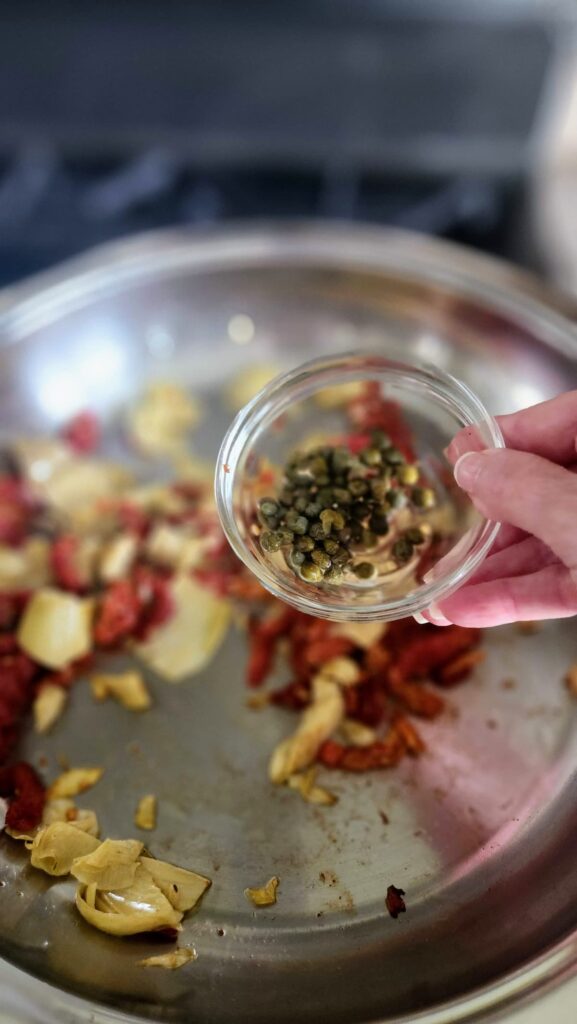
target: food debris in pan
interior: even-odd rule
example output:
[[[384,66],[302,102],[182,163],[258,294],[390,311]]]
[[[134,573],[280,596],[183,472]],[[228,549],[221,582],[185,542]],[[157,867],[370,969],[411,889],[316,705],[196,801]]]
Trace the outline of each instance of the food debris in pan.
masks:
[[[149,957],[139,961],[139,965],[148,968],[155,967],[170,970],[176,970],[197,959],[198,955],[195,948],[190,946],[184,946],[176,949],[168,953]]]
[[[393,919],[397,919],[400,913],[406,913],[406,905],[404,899],[405,891],[393,885],[389,885],[387,891],[386,900],[385,900],[387,909],[390,915]]]
[[[157,812],[157,798],[152,794],[147,794],[141,798],[138,804],[135,815],[135,826],[141,829],[151,831],[156,828]]]
[[[279,882],[279,877],[273,876],[268,880],[266,884],[261,887],[253,888],[245,888],[244,893],[248,900],[256,907],[263,907],[275,904],[277,899],[276,895]]]
[[[573,663],[575,664],[571,665],[565,677],[565,682],[567,687],[569,691],[573,696],[577,697],[577,663]]]

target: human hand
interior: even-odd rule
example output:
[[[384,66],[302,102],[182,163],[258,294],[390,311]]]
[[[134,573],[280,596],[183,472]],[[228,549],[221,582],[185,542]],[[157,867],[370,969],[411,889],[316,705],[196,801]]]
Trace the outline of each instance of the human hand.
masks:
[[[503,523],[489,555],[476,573],[458,591],[424,613],[423,618],[437,625],[492,626],[511,622],[566,617],[577,614],[577,390],[515,414],[497,417],[508,449],[462,453],[466,444],[464,431],[453,440],[446,453],[454,469],[456,481],[469,495],[474,505],[485,517]]]

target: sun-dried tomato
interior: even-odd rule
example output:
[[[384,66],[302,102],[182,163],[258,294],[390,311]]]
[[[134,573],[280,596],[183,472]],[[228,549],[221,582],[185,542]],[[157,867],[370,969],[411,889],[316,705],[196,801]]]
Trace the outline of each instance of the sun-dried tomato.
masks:
[[[433,678],[436,683],[444,687],[450,687],[456,685],[468,678],[476,666],[485,660],[485,652],[480,650],[469,650],[444,665],[433,674]]]
[[[9,630],[15,627],[30,597],[30,592],[26,591],[0,594],[0,630]]]
[[[396,676],[396,669],[390,669],[388,681],[389,691],[408,711],[417,716],[429,719],[435,718],[443,711],[445,704],[444,700],[436,693],[421,683],[408,683]]]
[[[405,896],[405,891],[393,885],[389,885],[387,891],[386,899],[385,901],[388,912],[393,919],[397,919],[400,913],[406,912],[406,905],[403,897]]]
[[[76,681],[81,676],[91,669],[94,664],[94,655],[90,654],[73,662],[61,670],[44,674],[37,682],[36,689],[47,684],[56,685],[66,689],[70,688]]]
[[[133,585],[130,580],[121,580],[110,585],[106,590],[97,613],[94,631],[94,637],[97,644],[106,647],[116,646],[134,632],[139,620],[141,607]]]
[[[327,662],[333,658],[350,654],[354,645],[347,637],[333,636],[312,643],[306,648],[305,657],[309,665],[315,667],[321,667]]]
[[[137,567],[134,574],[133,580],[136,597],[139,605],[139,613],[138,622],[134,629],[135,638],[142,641],[146,640],[155,629],[163,625],[170,619],[174,612],[174,603],[170,590],[169,579],[158,570],[153,571],[145,567]]]
[[[425,751],[426,746],[422,738],[415,727],[409,719],[399,714],[395,719],[393,726],[394,730],[400,738],[404,745],[406,750],[411,756],[416,757]]]
[[[356,696],[356,710],[349,715],[368,726],[375,727],[386,717],[390,704],[390,698],[382,679],[372,678],[352,688]]]
[[[78,539],[72,534],[63,534],[53,542],[50,553],[51,568],[56,581],[62,589],[76,593],[81,593],[87,588],[89,580],[81,575],[78,566]]]
[[[101,425],[97,415],[90,411],[83,411],[74,416],[64,427],[62,431],[62,437],[78,454],[85,454],[95,451],[99,446],[101,439]]]
[[[422,633],[418,636],[400,652],[396,662],[396,670],[399,677],[404,680],[429,677],[449,661],[478,644],[481,638],[481,630],[455,626],[451,626],[441,629],[431,626],[420,626]]]
[[[14,477],[5,475],[0,477],[0,543],[12,546],[19,546],[26,537],[30,518],[34,504],[23,482]]]
[[[370,770],[387,768],[396,765],[402,758],[405,752],[404,742],[393,728],[383,740],[378,740],[366,747],[344,746],[330,740],[322,744],[317,755],[317,761],[329,768],[337,768],[352,772],[364,772]]]
[[[317,761],[327,767],[331,768],[335,768],[339,767],[346,748],[341,744],[329,739],[322,743],[317,753]]]
[[[21,762],[0,769],[0,796],[8,799],[9,804],[6,816],[6,825],[15,831],[26,833],[31,831],[40,824],[45,803],[45,788],[35,770],[27,762]]]
[[[270,703],[291,710],[301,710],[310,703],[310,683],[300,680],[296,680],[269,693]]]
[[[353,426],[362,432],[369,433],[374,430],[380,430],[387,434],[395,446],[400,449],[407,460],[414,461],[415,457],[411,428],[406,421],[401,408],[397,402],[383,398],[379,383],[375,381],[370,381],[365,383],[361,394],[347,404],[347,415]]]
[[[149,532],[151,527],[151,518],[147,513],[137,506],[127,501],[124,501],[115,506],[115,511],[121,528],[126,531],[135,535],[141,539],[145,538]]]

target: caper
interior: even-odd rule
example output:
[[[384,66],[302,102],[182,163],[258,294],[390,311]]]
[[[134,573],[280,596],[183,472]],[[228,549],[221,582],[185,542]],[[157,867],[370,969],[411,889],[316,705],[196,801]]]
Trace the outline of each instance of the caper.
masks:
[[[373,446],[382,449],[387,449],[392,447],[392,443],[389,436],[381,430],[374,430],[372,433],[372,442]]]
[[[290,560],[294,566],[301,566],[305,562],[306,558],[305,553],[299,550],[294,546],[290,555]]]
[[[355,478],[350,480],[348,485],[348,489],[351,495],[358,497],[363,496],[369,492],[369,484],[363,479],[359,478]]]
[[[286,528],[280,528],[276,533],[279,538],[281,542],[281,546],[284,546],[293,543],[294,539],[294,535],[293,531]]]
[[[323,540],[326,536],[324,528],[321,523],[315,523],[310,527],[309,534],[314,541]]]
[[[404,535],[409,542],[414,545],[418,546],[424,543],[426,539],[426,537],[422,530],[418,527],[411,527],[405,531]]]
[[[276,530],[278,527],[281,519],[277,516],[273,515],[265,516],[260,509],[257,514],[257,516],[259,523],[270,530]]]
[[[341,543],[346,545],[350,542],[352,535],[352,531],[351,527],[347,525],[342,530],[338,531],[337,535],[338,539]]]
[[[273,553],[279,551],[282,545],[282,540],[277,533],[270,531],[266,531],[261,534],[260,539],[260,543],[263,550],[268,553]]]
[[[294,491],[290,488],[283,488],[280,493],[279,500],[282,505],[291,508],[294,500]]]
[[[425,488],[417,487],[412,490],[411,495],[411,500],[417,507],[426,509],[434,507],[436,503],[436,499],[434,491],[429,488]]]
[[[301,536],[296,540],[295,547],[298,551],[302,552],[307,553],[313,550],[315,546],[314,540],[312,536]]]
[[[383,456],[388,465],[397,466],[401,465],[405,463],[405,459],[402,453],[396,448],[391,448],[385,452]]]
[[[367,514],[368,510],[367,505],[363,502],[355,502],[350,508],[351,516],[355,519],[359,521],[365,518]]]
[[[332,488],[321,488],[316,495],[316,502],[321,504],[322,508],[329,508],[333,505],[334,501],[334,497]]]
[[[275,499],[266,497],[261,499],[259,503],[259,509],[265,517],[278,515],[279,509],[279,504]]]
[[[397,478],[399,483],[404,486],[406,485],[411,486],[417,483],[420,475],[418,468],[414,465],[407,464],[399,466],[397,473]]]
[[[323,507],[320,503],[316,502],[309,502],[303,510],[305,515],[310,519],[314,519],[318,517]]]
[[[381,464],[383,456],[381,452],[378,448],[369,448],[360,453],[360,460],[366,465],[371,467],[375,467]],[[388,458],[388,453],[386,453],[386,458]]]
[[[333,490],[334,502],[338,505],[343,506],[347,506],[351,504],[353,500],[352,494],[348,488],[334,487]]]
[[[293,506],[294,510],[301,514],[304,513],[308,504],[308,497],[303,496],[295,499]]]
[[[368,525],[372,532],[379,536],[385,536],[389,531],[389,526],[388,519],[385,513],[381,511],[374,511],[370,517]]]
[[[339,549],[331,555],[333,566],[341,567],[347,565],[351,558],[350,552],[344,547],[339,547]]]
[[[393,556],[397,562],[402,564],[409,561],[413,554],[413,546],[406,536],[405,536],[398,539],[392,546],[392,552]]]
[[[287,517],[287,526],[294,531],[295,534],[302,535],[306,534],[309,528],[309,520],[304,516],[298,515],[289,522]]]
[[[350,467],[352,459],[349,450],[343,447],[336,447],[332,453],[332,465],[335,473],[341,473],[345,471]]]
[[[340,547],[339,543],[335,539],[328,538],[323,541],[323,546],[328,555],[331,556],[339,551]]]
[[[324,581],[328,583],[332,583],[336,584],[341,582],[343,578],[343,571],[341,567],[333,565],[327,572],[324,577]]]
[[[386,495],[390,485],[390,477],[385,478],[379,478],[375,479],[370,482],[370,489],[372,497],[380,504],[384,503],[386,499]]]
[[[397,508],[401,507],[405,500],[403,492],[397,489],[389,489],[386,493],[385,497],[388,505],[392,508]]]
[[[302,578],[308,582],[320,582],[323,577],[323,571],[318,565],[313,562],[305,562],[300,569],[300,574]]]
[[[341,512],[333,509],[324,509],[320,516],[321,523],[325,533],[328,536],[334,528],[336,532],[345,526],[345,520]]]
[[[376,567],[371,562],[365,561],[354,564],[352,572],[360,579],[370,579],[376,575]]]
[[[312,561],[322,569],[326,571],[330,568],[332,563],[329,555],[324,551],[318,548],[316,548],[311,554]]]

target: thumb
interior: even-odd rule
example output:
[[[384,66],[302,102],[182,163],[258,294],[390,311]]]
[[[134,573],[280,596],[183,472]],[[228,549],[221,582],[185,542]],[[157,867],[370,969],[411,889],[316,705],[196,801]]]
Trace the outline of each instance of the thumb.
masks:
[[[577,477],[566,469],[560,467],[537,455],[508,449],[464,453],[457,462],[454,470],[457,484],[468,493],[477,509],[489,519],[510,524],[532,534],[550,547],[564,564],[574,569],[577,565]]]

